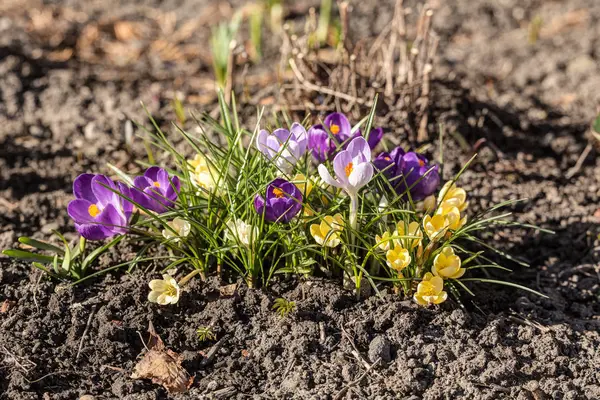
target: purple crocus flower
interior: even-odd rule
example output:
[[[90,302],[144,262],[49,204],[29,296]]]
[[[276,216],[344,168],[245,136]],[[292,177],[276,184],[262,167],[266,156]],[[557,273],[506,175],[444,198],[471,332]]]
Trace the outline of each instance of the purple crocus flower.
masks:
[[[373,175],[373,167],[371,164],[371,150],[366,140],[362,137],[357,137],[350,142],[346,149],[339,152],[334,159],[333,163],[333,167],[336,177],[334,180],[324,163],[318,166],[318,171],[323,181],[331,185],[344,190],[351,196],[355,196],[361,188],[367,184],[371,179]]]
[[[258,150],[275,163],[280,170],[287,173],[291,170],[305,153],[308,145],[308,136],[304,127],[298,123],[293,123],[290,130],[281,128],[275,130],[271,133],[265,130],[260,130],[257,136],[257,146]]]
[[[348,144],[350,139],[362,136],[361,130],[357,130],[353,135],[351,126],[347,117],[341,113],[331,113],[324,118],[324,124],[317,124],[310,128],[308,132],[308,147],[312,152],[313,156],[320,162],[323,162],[330,158],[335,153],[339,146],[343,146],[342,151]],[[383,128],[376,128],[371,130],[368,140],[369,147],[373,150],[382,139],[383,133]],[[328,134],[327,129],[333,137]]]
[[[134,205],[124,198],[131,198],[130,188],[121,182],[115,183],[104,175],[82,174],[76,178],[73,184],[73,192],[76,198],[69,203],[67,209],[69,216],[74,220],[76,228],[80,235],[89,240],[100,240],[125,233]],[[113,191],[119,191],[123,197]]]
[[[303,198],[302,194],[296,185],[281,178],[275,178],[267,187],[265,198],[261,194],[257,194],[254,200],[254,205],[256,212],[264,216],[265,220],[273,222],[279,222],[288,223],[299,213],[302,208],[302,204]]]
[[[440,183],[439,168],[437,165],[433,166],[429,165],[428,159],[419,153],[413,152],[405,153],[402,148],[397,147],[390,153],[380,153],[373,162],[377,170],[383,171],[383,175],[387,178],[394,187],[398,194],[405,194],[409,189],[411,197],[414,201],[419,201],[434,193]]]
[[[177,176],[171,178],[164,169],[157,167],[151,167],[146,170],[143,176],[139,176],[134,179],[134,186],[131,190],[132,198],[135,202],[146,209],[160,213],[166,212],[168,208],[173,206],[176,199],[177,199],[180,188],[180,182]]]

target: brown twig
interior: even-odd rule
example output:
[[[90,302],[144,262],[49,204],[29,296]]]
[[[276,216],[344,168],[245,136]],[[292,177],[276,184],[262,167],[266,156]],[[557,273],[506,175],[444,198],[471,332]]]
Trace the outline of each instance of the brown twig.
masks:
[[[81,338],[75,360],[77,362],[83,347],[83,343],[89,330],[91,323],[92,320],[95,314],[96,309],[96,305],[93,305],[89,316],[83,333]]]
[[[374,363],[367,368],[366,369],[357,379],[351,382],[339,391],[334,398],[334,400],[338,400],[341,399],[344,394],[352,387],[360,383],[369,373],[373,368],[381,362],[381,358],[378,358]]]
[[[586,159],[593,148],[593,145],[589,142],[579,157],[575,165],[570,169],[568,171],[565,176],[568,179],[570,179],[578,173],[581,169]]]
[[[365,100],[358,98],[324,87],[319,86],[307,81],[302,75],[298,69],[294,60],[290,58],[289,62],[292,69],[298,80],[306,89],[326,94],[349,101],[353,101],[360,104],[372,105],[372,102],[366,102]]]

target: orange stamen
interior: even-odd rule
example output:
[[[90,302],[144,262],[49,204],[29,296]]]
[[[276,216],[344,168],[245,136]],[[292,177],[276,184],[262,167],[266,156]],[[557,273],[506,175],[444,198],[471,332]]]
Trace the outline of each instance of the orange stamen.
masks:
[[[284,193],[281,189],[277,188],[274,188],[273,191],[273,195],[274,193],[275,197],[280,198],[284,197]]]
[[[156,181],[152,183],[154,184],[153,185],[158,188],[160,188],[160,183]]]
[[[330,127],[330,129],[331,133],[335,135],[339,133],[340,131],[340,127],[338,125],[334,124],[333,123]]]
[[[351,162],[346,165],[345,170],[346,176],[349,177],[353,170],[353,163]]]
[[[97,205],[95,204],[93,204],[88,207],[88,212],[91,217],[95,218],[100,212],[100,211]]]
[[[420,159],[419,158],[418,162],[420,166],[421,167],[425,166],[425,163]]]

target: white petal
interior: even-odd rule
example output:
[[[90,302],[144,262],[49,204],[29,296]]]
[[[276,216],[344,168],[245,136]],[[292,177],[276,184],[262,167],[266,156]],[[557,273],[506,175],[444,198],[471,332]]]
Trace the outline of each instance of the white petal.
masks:
[[[353,170],[349,177],[349,182],[352,187],[357,191],[368,183],[371,179],[373,175],[373,166],[369,163],[363,163],[356,166]]]
[[[318,167],[318,171],[321,178],[324,182],[330,185],[338,188],[342,188],[342,185],[333,178],[326,167],[322,164],[321,163]]]

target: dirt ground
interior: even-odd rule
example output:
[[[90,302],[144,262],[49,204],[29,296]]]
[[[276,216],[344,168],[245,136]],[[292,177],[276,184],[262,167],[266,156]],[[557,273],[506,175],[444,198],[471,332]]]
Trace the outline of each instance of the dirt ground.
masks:
[[[146,301],[148,279],[157,272],[112,273],[77,287],[56,286],[29,266],[0,257],[0,375],[0,399],[73,399],[88,394],[97,399],[167,399],[163,387],[129,378],[146,339],[149,320],[169,348],[184,356],[183,366],[196,378],[189,391],[174,398],[383,399],[600,399],[600,204],[600,161],[594,148],[571,178],[569,174],[587,145],[589,124],[600,109],[600,4],[595,0],[548,1],[538,0],[449,0],[435,4],[434,26],[440,40],[433,90],[431,133],[440,121],[449,129],[444,169],[448,179],[473,154],[473,146],[485,139],[478,160],[462,179],[475,211],[504,200],[527,197],[529,201],[513,207],[516,219],[556,231],[555,236],[517,229],[496,230],[485,239],[532,265],[527,269],[503,262],[516,270],[509,279],[547,294],[548,300],[506,287],[475,286],[476,298],[466,299],[464,309],[449,301],[439,309],[423,309],[392,294],[358,301],[336,283],[317,279],[301,283],[295,280],[280,281],[266,290],[249,290],[241,284],[233,296],[220,296],[218,281],[193,282],[175,307],[158,307]],[[211,23],[231,15],[232,6],[209,1],[106,1],[20,2],[8,0],[0,8],[0,248],[12,247],[20,235],[47,239],[52,228],[75,236],[66,212],[73,179],[82,172],[108,172],[107,162],[135,172],[134,159],[145,155],[141,140],[130,139],[127,120],[145,121],[142,101],[165,128],[175,118],[170,101],[177,92],[189,108],[210,112],[215,106],[208,43]],[[353,1],[352,21],[362,35],[376,35],[391,18],[395,2]],[[278,63],[278,39],[269,39],[262,64],[249,66],[246,77],[268,96],[277,91],[268,66]],[[297,310],[284,320],[271,310],[274,299],[282,296],[297,303]],[[126,243],[100,261],[99,269],[132,256],[133,249]],[[301,25],[308,8],[319,3],[301,1],[292,5],[286,18]],[[196,335],[197,327],[212,325],[218,339],[200,343]],[[248,125],[255,121],[255,105],[250,105],[241,113]],[[209,363],[205,356],[219,340],[219,349]],[[405,2],[416,10],[421,3]]]

